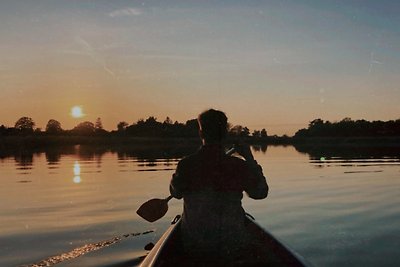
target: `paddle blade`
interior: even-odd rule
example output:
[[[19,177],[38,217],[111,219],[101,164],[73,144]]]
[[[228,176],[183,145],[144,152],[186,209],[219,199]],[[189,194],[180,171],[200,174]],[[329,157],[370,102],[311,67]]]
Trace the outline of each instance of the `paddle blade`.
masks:
[[[161,218],[165,215],[168,210],[168,200],[164,199],[152,199],[142,204],[136,212],[139,216],[146,220],[150,222],[153,222]]]

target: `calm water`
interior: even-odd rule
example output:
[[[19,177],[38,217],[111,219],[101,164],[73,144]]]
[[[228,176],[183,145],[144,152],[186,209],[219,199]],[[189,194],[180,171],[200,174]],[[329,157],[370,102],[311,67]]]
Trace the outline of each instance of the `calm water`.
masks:
[[[36,263],[51,256],[60,255],[87,244],[94,243],[131,233],[142,233],[153,229],[152,233],[122,239],[120,243],[87,254],[75,260],[63,262],[59,265],[67,266],[96,264],[101,260],[113,267],[145,254],[143,247],[150,241],[155,242],[168,226],[173,217],[182,211],[182,201],[171,200],[169,212],[164,218],[153,224],[145,222],[135,214],[136,207],[152,197],[166,197],[168,193],[168,183],[178,160],[185,152],[145,151],[136,152],[86,151],[76,147],[64,150],[32,154],[27,152],[10,156],[3,156],[0,160],[0,266],[15,266]],[[400,154],[398,149],[380,149],[358,151],[350,148],[341,151],[331,149],[319,150],[296,149],[292,147],[270,146],[267,149],[254,149],[256,159],[262,165],[270,186],[269,199],[257,201],[244,197],[243,204],[247,212],[253,215],[260,224],[301,254],[316,266],[400,266],[400,259],[397,255],[400,244]]]

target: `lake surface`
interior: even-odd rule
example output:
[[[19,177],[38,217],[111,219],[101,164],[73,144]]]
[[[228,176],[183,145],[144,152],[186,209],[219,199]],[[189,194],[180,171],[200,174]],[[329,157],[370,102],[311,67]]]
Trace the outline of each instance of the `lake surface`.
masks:
[[[0,266],[17,266],[34,264],[53,256],[61,256],[83,246],[120,237],[120,242],[87,254],[83,257],[61,262],[61,266],[89,265],[101,260],[111,266],[116,266],[146,254],[142,247],[149,242],[155,242],[166,229],[173,218],[182,211],[182,202],[174,199],[170,201],[170,209],[165,217],[154,223],[146,222],[135,214],[137,207],[150,198],[168,196],[168,184],[178,161],[187,151],[133,149],[124,151],[75,148],[33,153],[26,151],[0,156]],[[253,147],[255,157],[263,168],[270,187],[270,194],[266,200],[252,200],[245,196],[242,203],[246,211],[254,216],[261,225],[302,255],[315,266],[400,266],[398,251],[400,245],[400,149],[356,149],[348,147],[341,150],[335,148],[313,149],[278,146]]]

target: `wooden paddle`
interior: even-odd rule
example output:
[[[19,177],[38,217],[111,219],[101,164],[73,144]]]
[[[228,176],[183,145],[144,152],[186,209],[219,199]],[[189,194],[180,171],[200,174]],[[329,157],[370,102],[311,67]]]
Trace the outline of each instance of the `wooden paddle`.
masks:
[[[136,212],[139,216],[150,222],[153,222],[161,218],[165,215],[168,210],[168,201],[173,198],[171,195],[164,199],[159,199],[157,198],[149,200],[141,205],[137,211]]]
[[[164,199],[161,199],[157,198],[149,200],[141,205],[137,211],[136,212],[139,216],[146,220],[150,222],[152,222],[156,221],[164,216],[168,210],[168,201],[173,198],[171,195]],[[235,151],[235,147],[233,147],[226,152],[226,155],[230,155],[234,153]]]

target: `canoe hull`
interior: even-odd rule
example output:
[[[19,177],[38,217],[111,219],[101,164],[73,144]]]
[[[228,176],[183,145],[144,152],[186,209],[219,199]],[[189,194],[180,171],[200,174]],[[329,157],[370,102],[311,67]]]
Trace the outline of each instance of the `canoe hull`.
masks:
[[[233,261],[226,262],[226,259],[222,262],[217,259],[210,260],[205,257],[196,259],[185,254],[180,239],[180,226],[181,222],[179,214],[173,221],[171,225],[152,249],[146,257],[140,266],[143,267],[166,266],[256,266],[268,266],[285,267],[283,266],[299,267],[310,266],[302,257],[282,243],[256,223],[253,219],[246,217],[246,228],[252,240],[244,254]]]

